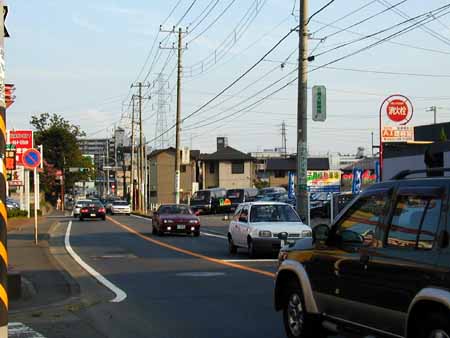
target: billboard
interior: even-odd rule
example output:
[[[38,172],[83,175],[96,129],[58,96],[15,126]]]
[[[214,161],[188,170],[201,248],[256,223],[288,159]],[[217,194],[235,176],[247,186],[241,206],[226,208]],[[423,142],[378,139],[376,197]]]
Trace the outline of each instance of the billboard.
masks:
[[[321,192],[340,192],[341,182],[341,170],[323,170],[321,171],[307,171],[307,181],[308,191],[312,193]]]

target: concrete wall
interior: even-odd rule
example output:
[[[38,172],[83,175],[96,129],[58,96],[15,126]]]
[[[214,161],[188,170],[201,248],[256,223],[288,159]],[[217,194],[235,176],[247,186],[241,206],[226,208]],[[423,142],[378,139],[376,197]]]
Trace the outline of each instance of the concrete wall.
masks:
[[[285,177],[275,177],[273,173],[274,172],[271,172],[269,178],[269,186],[274,187],[283,186],[287,186],[288,184],[288,176],[287,173]]]
[[[232,162],[224,162],[219,162],[219,186],[227,189],[238,188],[248,188],[253,186],[254,172],[253,168],[253,163],[249,161],[244,163],[244,174],[232,174]]]

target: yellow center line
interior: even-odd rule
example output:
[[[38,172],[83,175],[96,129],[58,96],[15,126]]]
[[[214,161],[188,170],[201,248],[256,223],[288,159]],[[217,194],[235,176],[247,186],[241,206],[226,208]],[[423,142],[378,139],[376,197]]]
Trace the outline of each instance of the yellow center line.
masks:
[[[131,233],[141,238],[146,241],[168,249],[201,259],[217,264],[241,270],[255,273],[269,277],[275,278],[275,273],[270,272],[259,269],[253,268],[219,259],[214,258],[197,253],[189,250],[183,249],[173,245],[157,240],[156,240],[141,233],[127,225],[121,223],[109,217],[108,216],[108,220]]]

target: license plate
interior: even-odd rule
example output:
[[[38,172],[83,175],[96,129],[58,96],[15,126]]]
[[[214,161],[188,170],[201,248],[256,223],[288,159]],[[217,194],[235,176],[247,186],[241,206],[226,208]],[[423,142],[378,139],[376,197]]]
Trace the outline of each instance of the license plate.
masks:
[[[96,217],[96,214],[90,214],[91,217]]]
[[[187,227],[184,225],[177,225],[177,229],[179,230],[183,230]]]

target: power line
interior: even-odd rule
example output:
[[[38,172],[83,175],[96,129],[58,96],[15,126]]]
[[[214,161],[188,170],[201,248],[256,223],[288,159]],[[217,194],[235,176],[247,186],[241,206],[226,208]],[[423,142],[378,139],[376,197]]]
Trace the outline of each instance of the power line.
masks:
[[[316,34],[324,29],[333,25],[336,23],[341,21],[351,16],[368,7],[377,1],[378,0],[373,0],[369,2],[356,9],[345,15],[333,21],[327,25],[325,25],[322,27],[313,32],[312,35],[316,35]],[[293,2],[295,3],[298,1],[296,0]]]
[[[195,24],[196,25],[191,28],[189,28],[189,33],[192,33],[196,28],[202,24],[204,20],[208,17],[217,5],[219,2],[219,0],[211,0],[205,9],[201,12],[199,16],[191,22],[189,26],[191,26],[195,21],[199,20],[199,22]],[[212,6],[210,5],[213,4]],[[202,17],[201,19],[199,18]],[[206,11],[206,15],[205,13]]]
[[[232,0],[228,5],[208,26],[193,38],[187,42],[189,44],[196,40],[197,39],[212,27],[228,10],[234,3],[237,0]]]
[[[362,52],[378,45],[393,38],[397,37],[417,28],[429,22],[435,20],[435,16],[432,13],[430,16],[422,20],[407,27],[388,36],[381,40],[355,51],[344,56],[324,64],[313,69],[308,71],[310,72],[318,70],[326,67],[330,65],[348,58],[349,57],[356,55]],[[445,9],[450,7],[450,4],[439,8],[441,11],[445,6]],[[448,12],[440,15],[439,17],[445,16],[450,13]],[[427,22],[423,21],[430,20]]]
[[[182,119],[182,123],[183,122],[188,119],[197,114],[209,105],[226,92],[242,79],[255,68],[269,55],[284,41],[298,28],[298,26],[291,30],[284,36],[267,52],[254,64],[236,79],[217,94],[212,98],[205,103],[200,107],[195,110],[186,117]],[[173,124],[171,127],[158,136],[157,135],[156,139],[167,133],[175,127]],[[150,143],[151,141],[146,142]]]
[[[330,1],[317,11],[311,15],[308,19],[306,23],[306,27],[308,25],[312,18],[320,13],[333,3],[336,0],[330,0]]]
[[[435,15],[435,12],[439,12],[444,10],[450,7],[450,4],[448,4],[432,11],[424,13],[412,18],[408,19],[404,21],[388,27],[371,34],[363,36],[363,37],[349,41],[348,41],[337,46],[324,51],[319,53],[313,56],[316,57],[321,56],[328,53],[348,46],[355,43],[360,42],[375,36],[382,34],[407,23],[413,21],[420,19],[418,18],[426,17],[417,23],[426,20]],[[412,26],[408,26],[408,28],[410,27]],[[415,25],[417,24],[412,24]]]
[[[191,4],[180,19],[178,21],[175,25],[175,26],[179,26],[180,24],[189,13],[195,4],[198,0],[193,0]]]
[[[390,44],[399,46],[427,52],[438,54],[446,55],[450,55],[450,52],[418,46],[411,44],[394,41],[388,41],[386,42]],[[317,20],[312,20],[315,22],[319,24],[323,25],[323,27],[331,27],[335,29],[342,29],[342,28],[329,23],[325,23]],[[361,36],[366,36],[363,34],[355,31],[349,30],[345,30],[345,31],[354,35]],[[374,40],[381,41],[382,39],[383,38],[372,37],[370,38]],[[340,44],[340,43],[336,44],[334,45],[336,46]]]
[[[219,45],[214,51],[200,61],[188,67],[184,67],[191,70],[189,71],[191,78],[193,75],[193,70],[197,70],[197,67],[200,74],[205,72],[209,64],[211,64],[211,67],[221,60],[241,38],[255,19],[267,2],[267,0],[263,0],[262,4],[260,6],[260,0],[255,0],[233,30],[230,33]],[[187,43],[190,44],[193,40],[193,39]],[[252,10],[254,6],[254,13]],[[185,71],[185,77],[187,72]]]
[[[428,27],[424,26],[425,27],[421,27],[421,29],[429,34],[442,42],[443,42],[448,45],[450,45],[450,39],[435,31]],[[409,15],[399,9],[395,9],[394,12],[400,16],[406,19],[411,17]],[[389,1],[385,0],[378,0],[376,1],[384,6],[390,6],[390,5]]]
[[[324,68],[333,70],[346,71],[364,73],[371,73],[376,74],[391,75],[408,76],[421,77],[442,78],[450,78],[450,74],[431,74],[423,73],[403,72],[381,71],[377,70],[363,69],[348,68],[332,67],[322,67]]]
[[[353,24],[345,28],[343,28],[331,34],[330,34],[323,38],[324,40],[339,34],[343,32],[353,28],[371,20],[372,19],[387,12],[400,5],[406,2],[408,0],[403,0],[390,7],[383,10],[372,15]]]

